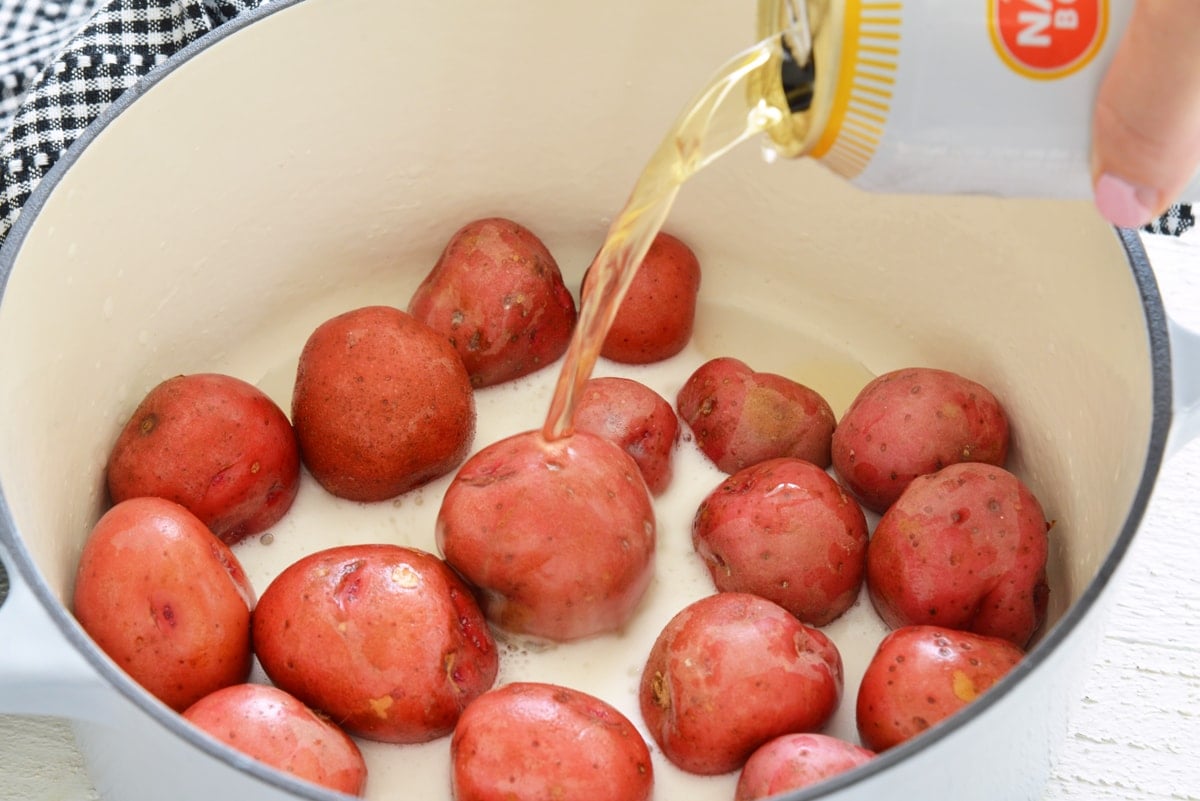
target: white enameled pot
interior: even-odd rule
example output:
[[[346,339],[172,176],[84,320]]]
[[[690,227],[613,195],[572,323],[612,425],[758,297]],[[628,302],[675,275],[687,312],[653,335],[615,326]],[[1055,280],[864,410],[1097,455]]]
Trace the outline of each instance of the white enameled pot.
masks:
[[[523,220],[546,239],[573,287],[645,160],[685,102],[717,65],[749,43],[754,26],[750,6],[730,4],[703,12],[686,0],[617,0],[599,7],[523,0],[469,6],[423,0],[310,0],[270,4],[183,52],[103,116],[39,188],[3,247],[0,310],[0,553],[14,586],[0,613],[0,710],[70,717],[96,787],[111,800],[332,798],[330,794],[270,770],[202,736],[139,688],[98,650],[68,612],[75,563],[87,531],[104,507],[103,464],[115,433],[141,394],[170,374],[216,370],[279,386],[281,367],[313,326],[337,311],[381,301],[401,307],[452,231],[471,217],[502,213]],[[1195,432],[1195,378],[1183,373],[1192,336],[1172,330],[1136,236],[1113,231],[1083,202],[868,196],[807,163],[767,164],[744,146],[685,186],[668,226],[695,246],[704,266],[699,346],[816,384],[834,374],[873,374],[918,362],[960,371],[988,384],[1004,400],[1016,431],[1011,465],[1039,495],[1053,521],[1050,620],[1025,662],[967,711],[859,769],[790,799],[1034,798],[1048,775],[1080,673],[1088,664],[1107,610],[1106,590],[1134,536],[1164,455]],[[403,777],[383,769],[368,788],[372,798],[417,798]]]

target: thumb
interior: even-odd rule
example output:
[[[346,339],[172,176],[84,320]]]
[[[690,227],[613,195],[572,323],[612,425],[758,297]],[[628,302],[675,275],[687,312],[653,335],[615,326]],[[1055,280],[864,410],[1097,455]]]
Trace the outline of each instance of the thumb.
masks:
[[[1200,163],[1200,3],[1195,0],[1143,0],[1135,3],[1130,22],[1099,89],[1092,125],[1092,170],[1096,204],[1102,215],[1116,226],[1137,227],[1150,222],[1176,200]]]

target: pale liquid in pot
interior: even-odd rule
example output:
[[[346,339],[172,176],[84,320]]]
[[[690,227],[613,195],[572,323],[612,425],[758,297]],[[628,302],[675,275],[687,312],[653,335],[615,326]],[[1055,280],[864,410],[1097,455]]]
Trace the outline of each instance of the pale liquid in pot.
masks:
[[[654,500],[658,531],[655,577],[632,622],[622,632],[566,644],[543,645],[496,633],[501,656],[498,684],[522,679],[563,684],[591,693],[615,706],[640,729],[654,757],[655,799],[731,800],[737,774],[699,778],[677,769],[663,757],[642,723],[637,698],[641,670],[655,638],[671,617],[685,605],[715,591],[707,571],[691,546],[691,520],[701,500],[725,478],[685,434],[674,451],[674,476],[668,491]],[[666,362],[635,368],[599,359],[596,375],[619,375],[641,381],[672,402],[690,373],[707,359],[722,355],[739,356],[758,369],[782,373],[821,392],[839,415],[872,375],[862,365],[799,328],[726,308],[705,306],[700,309],[695,340],[684,352]],[[294,507],[268,534],[240,543],[234,550],[260,594],[277,574],[307,553],[342,544],[389,542],[437,553],[433,530],[441,498],[452,477],[447,476],[386,503],[360,504],[330,496],[305,471]],[[368,799],[449,799],[449,737],[423,745],[397,745],[358,740],[369,767]],[[478,426],[474,451],[511,434],[537,429],[555,384],[558,364],[515,382],[477,391]],[[857,742],[853,704],[860,677],[886,628],[873,611],[864,591],[854,608],[822,630],[836,643],[845,664],[845,689],[840,707],[825,732]],[[296,363],[293,359],[272,369],[255,382],[284,408],[289,408]],[[762,343],[787,341],[789,347],[768,352]],[[276,343],[275,355],[296,344],[290,340]],[[266,676],[256,667],[253,680],[266,683]]]
[[[650,160],[592,264],[591,288],[568,351],[557,367],[520,380],[476,392],[478,422],[474,450],[516,433],[538,430],[549,440],[571,434],[575,405],[583,384],[592,375],[605,334],[635,271],[666,218],[681,183],[728,150],[780,121],[783,113],[756,94],[777,42],[770,38],[731,61],[688,109]],[[737,773],[703,778],[677,769],[662,755],[643,725],[637,701],[643,663],[661,629],[684,605],[715,592],[710,577],[691,545],[691,520],[702,499],[726,477],[697,448],[686,433],[674,452],[674,476],[669,490],[655,500],[657,537],[655,577],[632,622],[621,632],[566,644],[534,642],[496,632],[501,656],[497,685],[513,681],[543,681],[581,689],[614,705],[640,729],[653,755],[656,799],[732,799]],[[782,373],[822,393],[838,416],[872,375],[853,359],[766,320],[730,309],[702,308],[693,344],[671,360],[636,368],[599,360],[600,375],[621,375],[646,384],[672,403],[687,377],[706,360],[719,356],[737,356],[758,370]],[[241,544],[234,549],[259,592],[287,566],[313,551],[344,544],[390,542],[437,553],[434,532],[439,503],[452,475],[386,503],[358,504],[332,497],[304,472],[302,488],[290,513],[268,534]],[[449,799],[449,736],[427,744],[403,746],[358,740],[369,767],[367,798]],[[854,607],[824,630],[837,645],[845,667],[845,690],[841,705],[824,732],[855,742],[854,699],[861,676],[886,628],[872,610],[864,590]],[[271,370],[257,383],[284,408],[289,408],[295,362]],[[780,363],[768,363],[763,343],[788,342],[788,356]],[[256,667],[254,681],[268,681]],[[537,410],[549,408],[543,421]]]

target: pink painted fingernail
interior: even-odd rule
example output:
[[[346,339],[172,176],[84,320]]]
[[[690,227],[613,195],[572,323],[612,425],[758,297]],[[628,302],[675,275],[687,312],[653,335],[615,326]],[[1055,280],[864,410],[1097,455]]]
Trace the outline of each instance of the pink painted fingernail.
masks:
[[[1104,173],[1097,180],[1095,186],[1095,203],[1102,216],[1116,226],[1127,228],[1135,228],[1149,223],[1154,217],[1153,209],[1157,202],[1158,192],[1152,188],[1134,185],[1108,173]]]

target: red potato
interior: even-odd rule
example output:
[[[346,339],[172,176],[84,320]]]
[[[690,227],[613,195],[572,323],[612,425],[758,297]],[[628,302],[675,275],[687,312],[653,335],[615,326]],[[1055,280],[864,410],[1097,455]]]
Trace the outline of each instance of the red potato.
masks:
[[[629,621],[653,576],[656,523],[650,495],[634,461],[621,449],[597,435],[582,431],[548,442],[537,432],[525,432],[494,443],[471,457],[458,472],[444,496],[436,524],[437,545],[447,562],[482,592],[482,607],[490,622],[511,632],[562,642],[620,629]]]
[[[183,712],[184,717],[199,728],[224,743],[260,761],[305,780],[339,792],[354,795],[363,795],[367,778],[367,766],[359,748],[348,735],[328,719],[317,714],[292,696],[274,687],[256,684],[239,684],[219,690],[202,698]]]
[[[300,458],[295,433],[286,415],[264,392],[237,378],[219,374],[180,375],[160,383],[148,392],[121,431],[109,456],[106,471],[108,491],[114,504],[138,496],[159,496],[185,506],[228,545],[250,535],[264,531],[280,520],[291,506],[299,488]]]
[[[694,253],[682,240],[665,233],[659,233],[653,241],[629,286],[602,345],[600,355],[613,361],[630,364],[647,364],[664,360],[680,353],[690,340],[693,331],[701,273],[699,263]],[[589,289],[590,270],[584,281],[583,292],[585,298]]]
[[[820,729],[836,710],[843,688],[842,660],[836,646],[821,632],[806,626],[777,604],[745,593],[719,593],[688,605],[667,623],[653,646],[640,679],[639,703],[645,725],[668,759],[683,770],[705,776],[738,770],[755,750],[778,735]]]
[[[309,706],[326,713],[350,734],[384,742],[419,744],[451,732],[463,708],[493,685],[498,669],[498,654],[492,636],[469,588],[439,558],[415,549],[384,544],[341,546],[311,554],[286,568],[263,592],[253,622],[254,648],[270,681]]]
[[[540,683],[512,683],[485,693],[464,712],[451,740],[452,785],[455,801],[512,801],[516,799],[577,799],[581,801],[648,801],[654,783],[651,756],[644,740],[630,721],[608,703],[572,688]]]
[[[753,593],[778,603],[806,624],[823,627],[844,613],[857,599],[864,578],[868,537],[867,522],[861,509],[823,469],[801,459],[770,459],[739,471],[720,484],[701,503],[692,524],[693,545],[707,567],[718,590]]]
[[[1024,648],[1044,620],[1049,592],[1046,576],[1048,526],[1041,505],[1029,489],[1014,475],[992,464],[962,463],[914,480],[878,523],[867,551],[868,590],[878,614],[892,627],[915,624],[940,625],[1006,639]]]
[[[767,743],[754,752],[744,766],[738,780],[734,801],[754,801],[812,785],[866,763],[875,756],[874,752],[844,740],[818,733],[802,733],[781,736]]]
[[[945,628],[929,626],[908,626],[889,633],[879,645],[863,676],[857,697],[856,712],[857,727],[864,746],[878,753],[915,736],[964,708],[995,684],[1023,658],[1023,651],[1008,641]]]
[[[255,593],[236,557],[196,516],[175,502],[153,497],[139,497],[117,503],[96,522],[81,553],[74,586],[73,611],[81,625],[107,655],[145,689],[178,712],[212,691],[247,680],[252,662],[250,625]]]
[[[838,475],[867,508],[882,514],[914,478],[959,462],[972,461],[1004,466],[1009,446],[1009,427],[1006,414],[995,396],[985,386],[949,371],[916,367],[889,372],[876,378],[861,390],[845,413],[832,437],[832,463]]]
[[[829,404],[816,392],[783,376],[756,372],[739,360],[725,357],[707,361],[691,375],[677,396],[677,405],[681,419],[688,424],[700,449],[724,472],[729,474],[767,459],[787,456],[803,459],[824,468],[830,465],[830,444],[835,425],[835,417]]]
[[[574,429],[598,434],[624,449],[636,462],[651,492],[656,495],[666,491],[673,474],[672,456],[679,430],[678,420],[669,402],[640,382],[618,377],[590,378],[584,385],[573,417]]]
[[[369,306],[341,314],[320,325],[309,337],[300,356],[292,402],[292,414],[305,466],[325,489],[336,496],[362,502],[387,500],[447,473],[461,464],[470,450],[475,430],[476,414],[472,385],[460,358],[445,339],[407,313],[387,306]]]
[[[564,283],[556,261],[539,238],[526,227],[505,218],[485,218],[468,223],[453,235],[434,267],[412,296],[407,311],[450,341],[464,363],[474,386],[485,387],[524,376],[556,361],[566,350],[577,318],[574,300]]]

